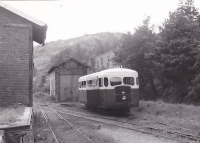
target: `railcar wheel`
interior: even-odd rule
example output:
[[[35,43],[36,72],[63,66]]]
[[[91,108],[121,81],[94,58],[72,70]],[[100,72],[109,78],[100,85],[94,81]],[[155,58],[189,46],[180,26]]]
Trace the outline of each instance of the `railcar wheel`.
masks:
[[[105,114],[105,110],[101,108],[98,108],[98,110],[100,113]]]
[[[87,108],[91,108],[91,106],[90,106],[86,104],[85,104]]]

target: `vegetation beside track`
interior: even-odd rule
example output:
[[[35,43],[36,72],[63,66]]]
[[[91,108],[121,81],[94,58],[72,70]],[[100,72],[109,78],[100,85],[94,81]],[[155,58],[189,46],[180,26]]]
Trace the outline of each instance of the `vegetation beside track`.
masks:
[[[200,108],[199,106],[180,104],[174,104],[166,103],[162,101],[155,101],[157,102],[151,101],[140,101],[140,104],[138,108],[133,108],[132,110],[136,117],[137,118],[141,118],[139,119],[145,120],[150,123],[157,121],[158,122],[163,122],[169,125],[173,125],[175,126],[182,127],[198,131],[200,131],[199,127],[200,125],[199,118],[200,120]]]

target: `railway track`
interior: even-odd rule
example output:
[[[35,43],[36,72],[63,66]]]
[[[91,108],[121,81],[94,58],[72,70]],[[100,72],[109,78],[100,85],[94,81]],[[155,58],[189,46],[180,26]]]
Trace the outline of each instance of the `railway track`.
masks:
[[[56,143],[60,143],[59,142],[53,130],[52,129],[51,125],[49,124],[49,120],[47,115],[41,107],[41,106],[38,102],[38,105],[43,116],[45,120],[48,125],[49,129],[51,132],[53,136],[53,138],[54,138]]]
[[[180,142],[200,142],[200,136],[189,133],[184,133],[180,131],[185,130],[185,132],[191,131],[195,131],[193,130],[184,128],[176,127],[180,129],[179,131],[169,130],[165,128],[168,127],[170,128],[170,125],[161,122],[155,122],[154,124],[156,123],[156,127],[153,125],[151,125],[151,126],[144,123],[134,123],[129,121],[132,121],[128,119],[124,121],[124,120],[117,119],[117,121],[115,117],[108,117],[100,115],[89,114],[87,113],[77,112],[65,109],[59,110],[61,109],[58,110],[47,104],[45,104],[41,112],[44,112],[44,108],[49,109],[57,115],[60,119],[65,121],[66,123],[70,125],[73,130],[74,128],[74,126],[65,118],[61,115],[67,115],[72,116],[77,118],[81,118],[86,120],[90,120],[96,122],[98,122],[109,125],[130,130],[132,130],[143,133],[148,134],[152,134],[156,136],[156,137],[160,136],[159,137],[168,139],[173,140]],[[74,129],[88,140],[88,142],[92,142],[89,137],[88,137],[78,129]],[[55,136],[52,129],[51,128],[53,136]],[[44,117],[45,119],[45,115],[44,113]],[[46,117],[47,119],[48,121],[48,117]]]
[[[71,129],[73,129],[83,136],[87,141],[87,142],[91,142],[92,143],[92,142],[89,137],[88,137],[82,132],[81,132],[79,128],[74,128],[74,126],[66,119],[61,115],[52,107],[47,104],[46,104],[49,108],[47,109],[49,109],[58,116],[61,120],[65,121],[69,126],[70,124]],[[46,113],[43,109],[44,109],[44,107],[42,108],[40,103],[38,103],[38,105],[43,116],[45,120],[48,125],[49,129],[51,132],[54,138],[56,143],[60,143],[58,140],[58,139],[51,126],[51,122],[50,124],[49,119]]]
[[[196,131],[189,129],[181,127],[177,127],[178,130],[174,131],[169,129],[174,125],[168,125],[168,124],[156,121],[157,122],[152,123],[152,125],[148,125],[145,123],[133,123],[129,121],[132,121],[128,119],[125,121],[120,120],[116,120],[116,118],[110,117],[101,116],[97,115],[90,114],[78,112],[73,111],[64,109],[60,110],[53,109],[57,112],[68,115],[76,117],[94,121],[103,123],[114,126],[131,130],[133,130],[148,134],[152,134],[156,136],[159,136],[164,138],[171,139],[181,142],[185,142],[182,140],[184,137],[186,143],[187,142],[192,142],[190,141],[196,142],[200,142],[200,137],[197,132],[195,136],[194,133]]]
[[[180,136],[187,138],[191,138],[191,139],[199,141],[200,139],[200,132],[192,129],[181,127],[171,124],[170,125],[166,123],[164,123],[160,121],[155,121],[149,125],[149,122],[148,122],[142,118],[139,118],[140,120],[139,124],[137,121],[134,123],[130,121],[134,121],[131,119],[126,119],[125,121],[120,119],[117,119],[117,121],[134,125],[139,126],[141,126],[148,129],[148,128],[152,130],[163,130],[163,128],[165,128],[165,131],[169,134],[178,134]],[[116,120],[116,117],[112,118],[112,117],[99,116],[97,115],[89,114],[78,112],[77,113],[85,115],[90,116],[101,118],[104,118],[110,120]],[[85,105],[79,104],[75,105],[81,107],[85,107]],[[67,112],[71,112],[71,110],[66,110]],[[172,130],[171,129],[171,128],[176,129],[176,131]],[[168,129],[167,131],[166,129],[167,127]]]

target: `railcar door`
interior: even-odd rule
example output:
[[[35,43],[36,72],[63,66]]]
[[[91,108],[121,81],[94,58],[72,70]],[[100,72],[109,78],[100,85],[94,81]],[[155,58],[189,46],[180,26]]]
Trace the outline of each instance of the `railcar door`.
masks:
[[[99,77],[98,80],[98,84],[99,90],[98,88],[99,98],[99,106],[102,108],[104,108],[105,104],[105,95],[104,82],[104,77]]]
[[[86,88],[87,92],[87,106],[94,107],[98,107],[99,105],[99,93],[98,84],[98,80],[97,76],[91,76],[93,77],[88,77],[87,80],[87,84]]]

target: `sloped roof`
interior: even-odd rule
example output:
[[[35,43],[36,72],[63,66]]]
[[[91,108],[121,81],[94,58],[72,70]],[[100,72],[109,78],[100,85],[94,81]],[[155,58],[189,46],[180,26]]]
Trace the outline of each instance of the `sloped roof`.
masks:
[[[34,41],[40,44],[43,44],[46,38],[47,24],[42,22],[43,21],[40,21],[22,12],[12,7],[7,4],[0,1],[0,8],[2,8],[21,18],[26,21],[27,21],[27,23],[31,24],[33,28],[33,41]]]
[[[87,68],[91,67],[90,66],[86,64],[83,62],[82,62],[79,60],[73,57],[71,57],[67,59],[51,67],[51,68],[48,72],[49,75],[53,70],[61,65],[70,61],[71,60],[73,60],[81,64]]]

